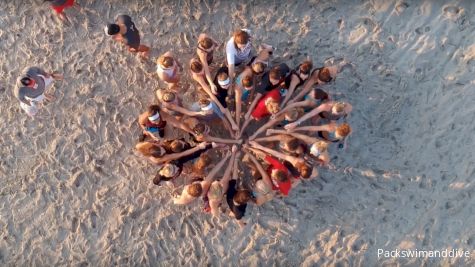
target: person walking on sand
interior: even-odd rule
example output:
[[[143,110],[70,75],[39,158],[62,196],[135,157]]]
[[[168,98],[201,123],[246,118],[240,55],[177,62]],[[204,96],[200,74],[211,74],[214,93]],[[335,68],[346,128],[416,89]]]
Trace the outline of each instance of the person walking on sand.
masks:
[[[119,15],[116,19],[115,23],[110,23],[105,26],[104,30],[107,35],[112,36],[114,40],[124,44],[130,52],[137,53],[144,58],[148,58],[148,55],[150,48],[140,43],[140,34],[130,16],[126,15]]]
[[[75,0],[44,0],[44,2],[49,2],[51,7],[55,12],[62,22],[69,22],[69,20],[63,11],[68,8],[73,7],[80,9],[80,7],[76,2],[75,4]]]
[[[21,77],[17,86],[15,87],[14,92],[15,97],[20,101],[20,106],[32,119],[38,113],[39,109],[38,104],[41,104],[45,99],[49,101],[53,101],[54,97],[44,92],[52,86],[54,80],[62,80],[63,76],[59,74],[49,73],[37,67],[30,67],[25,70],[25,74]]]

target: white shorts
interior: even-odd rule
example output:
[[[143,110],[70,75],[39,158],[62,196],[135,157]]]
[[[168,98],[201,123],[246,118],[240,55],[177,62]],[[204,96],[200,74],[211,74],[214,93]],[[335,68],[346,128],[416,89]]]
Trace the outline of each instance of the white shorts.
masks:
[[[30,105],[28,105],[20,101],[20,106],[28,115],[33,117],[37,114],[39,110],[39,105],[38,107],[37,103],[40,104],[44,101],[46,95],[42,94],[41,95],[35,98],[24,97],[29,101],[30,101]],[[54,79],[51,77],[47,78],[41,75],[38,75],[43,78],[45,85],[45,91],[52,86]]]

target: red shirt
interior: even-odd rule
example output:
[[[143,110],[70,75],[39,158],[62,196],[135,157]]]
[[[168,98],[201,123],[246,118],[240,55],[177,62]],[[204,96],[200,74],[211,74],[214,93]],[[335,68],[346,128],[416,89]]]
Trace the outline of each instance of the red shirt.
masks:
[[[280,92],[280,88],[276,88],[269,92],[263,97],[260,99],[255,108],[251,114],[251,115],[254,119],[258,120],[265,117],[270,115],[270,113],[267,108],[265,104],[266,100],[270,98],[272,98],[277,101],[280,102],[281,98]]]
[[[270,177],[271,176],[272,170],[276,169],[281,170],[284,172],[289,179],[285,182],[279,182],[275,181],[271,178],[273,184],[272,186],[273,190],[279,190],[283,195],[288,196],[289,193],[291,189],[292,184],[291,183],[288,170],[281,162],[274,158],[268,155],[267,155],[264,160],[271,165],[268,167],[267,171]]]

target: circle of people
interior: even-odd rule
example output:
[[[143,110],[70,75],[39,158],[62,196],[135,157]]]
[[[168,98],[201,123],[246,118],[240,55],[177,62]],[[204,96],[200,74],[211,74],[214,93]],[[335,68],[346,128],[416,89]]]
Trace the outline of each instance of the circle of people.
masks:
[[[189,63],[189,74],[198,85],[197,89],[203,96],[189,108],[182,104],[180,97],[183,93],[179,85],[183,72],[182,65],[170,50],[157,59],[157,74],[159,79],[167,84],[168,89],[157,89],[156,94],[158,101],[139,116],[138,121],[142,132],[135,150],[159,167],[152,183],[159,186],[165,183],[171,186],[174,194],[173,203],[179,205],[189,204],[200,198],[204,201],[203,210],[217,216],[228,209],[230,216],[235,218],[240,226],[246,225],[243,219],[248,203],[262,205],[277,196],[287,197],[292,189],[303,180],[318,176],[318,168],[329,167],[329,146],[333,144],[343,149],[352,130],[346,120],[353,107],[348,102],[333,101],[324,89],[334,80],[344,64],[333,66],[314,68],[311,60],[307,59],[291,70],[285,63],[269,66],[269,62],[275,49],[271,45],[261,44],[255,53],[251,31],[247,29],[238,29],[225,44],[226,63],[213,67],[214,52],[218,49],[220,43],[204,32],[197,39],[196,56]],[[21,108],[34,119],[44,100],[53,101],[54,97],[46,93],[55,80],[61,80],[63,76],[57,73],[49,73],[37,67],[29,67],[20,78],[14,94],[19,99]],[[107,24],[104,29],[106,34],[125,46],[129,51],[147,58],[149,48],[140,43],[140,33],[129,15],[119,15],[114,23]],[[182,174],[185,165],[190,167],[193,178],[182,187],[175,186],[178,177]],[[183,138],[165,139],[168,125],[185,133]],[[212,159],[207,151],[218,149],[223,155],[211,169]],[[218,125],[224,126],[227,137],[213,136]],[[246,164],[249,179],[243,179],[239,164]],[[246,130],[251,123],[257,127],[250,135]],[[216,177],[223,168],[225,174],[221,177]],[[181,194],[175,191],[182,188]]]

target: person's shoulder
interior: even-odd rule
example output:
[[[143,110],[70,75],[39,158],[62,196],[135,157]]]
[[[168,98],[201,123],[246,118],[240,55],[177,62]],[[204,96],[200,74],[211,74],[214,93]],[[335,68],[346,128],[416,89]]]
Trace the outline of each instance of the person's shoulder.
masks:
[[[119,23],[132,22],[132,18],[128,15],[124,14],[119,14],[121,15],[118,15],[116,19]]]

